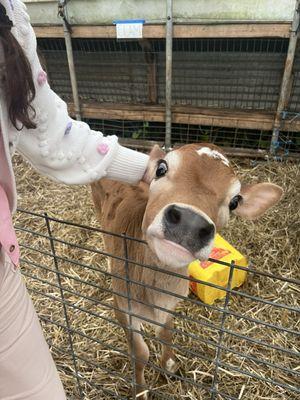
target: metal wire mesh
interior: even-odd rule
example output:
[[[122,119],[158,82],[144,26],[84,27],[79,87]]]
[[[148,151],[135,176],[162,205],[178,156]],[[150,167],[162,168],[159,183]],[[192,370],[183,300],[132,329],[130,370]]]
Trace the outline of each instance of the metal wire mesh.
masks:
[[[188,124],[172,124],[172,145],[177,146],[192,143],[213,143],[224,148],[230,153],[230,149],[235,149],[234,154],[249,155],[251,151],[255,151],[256,155],[266,156],[269,149],[272,135],[272,131],[235,128],[230,128],[211,126]],[[163,146],[165,135],[165,124],[159,122],[143,121],[109,120],[84,119],[92,129],[103,132],[104,135],[117,135],[123,143],[130,147],[140,149],[150,149],[154,143],[158,143]],[[297,156],[300,152],[300,132],[284,131],[282,130],[279,135],[278,146],[276,150],[276,156],[279,160],[293,155]],[[299,120],[300,116],[296,113],[286,113],[285,118],[291,120]]]
[[[89,102],[130,103],[134,104],[139,103],[147,104],[154,101],[160,103],[164,101],[164,93],[161,89],[159,98],[152,99],[150,91],[157,92],[158,83],[153,83],[151,89],[148,88],[147,77],[148,70],[153,62],[163,75],[157,79],[160,83],[164,78],[164,69],[156,59],[159,52],[154,50],[149,42],[127,41],[119,41],[112,39],[72,39],[79,94],[81,100]],[[69,76],[64,39],[39,39],[38,44],[40,51],[44,54],[51,84],[57,93],[67,100],[71,100],[71,94],[69,80]]]
[[[165,124],[158,122],[141,121],[119,120],[106,120],[84,119],[84,121],[88,123],[91,128],[95,130],[99,130],[106,135],[116,135],[122,139],[128,139],[150,141],[160,142],[162,145],[164,141],[165,131]]]
[[[288,42],[286,39],[175,39],[173,46],[173,104],[220,108],[276,110],[278,95]],[[73,47],[80,98],[87,101],[122,103],[149,103],[147,83],[147,73],[149,65],[155,63],[155,89],[157,96],[155,103],[164,104],[165,82],[165,40],[147,40],[145,45],[143,41],[119,41],[112,39],[73,39]],[[52,84],[55,90],[66,99],[70,99],[69,78],[65,48],[63,39],[39,39],[39,47],[45,56]]]
[[[209,39],[175,40],[173,50],[173,98],[174,104],[182,104],[200,107],[263,110],[276,110],[278,97],[288,41],[284,39]]]
[[[280,131],[275,153],[276,158],[279,160],[283,159],[289,156],[298,155],[300,151],[300,132]],[[285,118],[289,118],[291,120],[299,120],[300,114],[298,113],[286,113]],[[284,120],[283,123],[284,125]]]
[[[175,115],[175,119],[185,118],[185,123],[172,122],[172,145],[208,140],[225,147],[268,151],[271,141],[272,115],[267,113],[275,112],[276,108],[288,43],[288,39],[257,39],[175,39],[173,45],[173,79],[172,98],[173,104],[180,116]],[[143,118],[143,110],[147,110],[147,105],[163,106],[165,102],[165,40],[119,41],[112,39],[73,39],[73,47],[80,100],[84,104],[83,117],[95,129],[99,129],[105,134],[115,134],[124,139],[164,143],[165,137],[164,108],[154,109],[150,119],[149,113]],[[72,102],[72,95],[64,39],[38,39],[39,48],[42,53],[52,88],[68,102]],[[295,129],[290,125],[288,133],[282,133],[283,140],[279,143],[278,157],[299,153],[297,134],[298,128],[295,124]],[[298,54],[295,63],[292,93],[289,108],[291,113],[300,108],[298,97]],[[232,110],[248,110],[254,113],[250,122],[248,115],[235,114],[211,115],[209,110],[225,110],[226,114]],[[101,109],[102,118],[91,118],[87,116],[89,105],[98,107],[109,106],[107,110]],[[193,123],[193,113],[208,115],[207,123]],[[129,108],[123,113],[125,119],[114,116],[109,104],[118,112],[126,103]],[[144,109],[134,108],[135,117],[126,111],[139,105]]]
[[[38,48],[39,52],[42,56],[42,61],[43,67],[47,70],[48,79],[54,91],[59,95],[66,101],[71,100],[72,96],[70,77],[68,67],[68,63],[66,50],[65,43],[64,39],[38,39]]]
[[[286,297],[284,303],[261,293],[251,293],[245,284],[241,289],[231,289],[231,280],[234,269],[246,270],[251,280],[268,279],[281,291],[287,284],[298,289],[300,281],[290,276],[286,277],[265,272],[252,267],[245,268],[232,264],[221,263],[230,270],[227,286],[223,287],[186,277],[175,272],[168,272],[155,266],[138,264],[140,268],[145,268],[219,288],[226,292],[225,300],[209,306],[192,295],[187,298],[178,295],[183,304],[174,311],[161,309],[175,317],[174,340],[172,346],[185,370],[180,369],[174,374],[160,367],[157,359],[159,355],[158,346],[163,340],[155,337],[151,329],[146,328],[141,332],[146,341],[151,343],[150,350],[153,355],[147,365],[147,385],[145,389],[156,399],[251,399],[257,391],[266,398],[295,399],[299,396],[299,353],[297,349],[300,334],[298,327],[300,310]],[[128,353],[121,327],[114,317],[113,312],[116,308],[112,300],[114,293],[110,282],[113,274],[107,269],[107,261],[117,257],[106,252],[101,244],[104,235],[117,235],[124,243],[124,256],[118,257],[128,269],[128,263],[135,264],[134,260],[129,260],[126,250],[128,242],[136,239],[102,230],[19,209],[23,222],[16,226],[23,254],[22,269],[29,290],[33,297],[49,344],[70,397],[76,399],[131,399],[130,391],[135,385],[132,369],[137,357]],[[134,283],[153,290],[159,289],[145,283],[131,281],[128,275],[116,276],[129,284]],[[99,249],[89,247],[89,238],[93,235],[99,236]],[[294,326],[285,324],[291,315]],[[144,317],[143,324],[151,322],[155,325],[160,325]],[[197,314],[190,314],[190,309],[198,309]],[[159,290],[170,296],[176,296],[171,292]],[[130,318],[134,316],[129,307],[128,314]],[[131,298],[129,289],[127,299],[130,304]],[[256,313],[249,315],[249,311],[254,309]],[[130,331],[134,333],[134,328],[130,325]],[[170,384],[174,394],[170,395]],[[161,373],[166,377],[162,382]],[[272,311],[273,319],[268,318]]]

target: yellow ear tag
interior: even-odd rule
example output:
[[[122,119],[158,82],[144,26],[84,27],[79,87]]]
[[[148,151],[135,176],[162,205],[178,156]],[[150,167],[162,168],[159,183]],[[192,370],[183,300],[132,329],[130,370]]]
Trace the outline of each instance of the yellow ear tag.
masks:
[[[227,288],[228,282],[229,274],[230,270],[230,266],[220,264],[215,262],[209,261],[200,262],[199,260],[195,260],[189,265],[188,269],[190,277],[206,282]],[[248,264],[246,258],[223,238],[218,233],[215,238],[214,247],[209,257],[229,264],[233,261],[238,266],[247,267]],[[213,304],[215,300],[224,298],[226,294],[226,291],[200,283],[194,282],[190,282],[191,289],[205,304]],[[231,284],[231,288],[239,287],[244,283],[247,273],[246,271],[234,268],[232,280]]]

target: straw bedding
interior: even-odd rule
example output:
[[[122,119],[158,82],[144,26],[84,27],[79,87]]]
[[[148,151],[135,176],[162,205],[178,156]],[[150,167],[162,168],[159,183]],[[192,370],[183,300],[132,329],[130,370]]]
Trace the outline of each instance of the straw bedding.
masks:
[[[81,387],[84,398],[90,400],[115,398],[109,391],[125,397],[130,397],[128,380],[132,377],[131,361],[118,352],[127,349],[122,329],[114,324],[114,313],[109,307],[112,303],[112,294],[104,289],[111,289],[110,278],[103,273],[107,268],[107,257],[55,242],[56,255],[78,261],[87,266],[92,266],[94,270],[59,260],[57,267],[67,275],[61,277],[66,302],[76,307],[67,306],[69,325],[73,329],[72,338],[73,350],[77,357],[77,368],[81,378]],[[300,182],[299,164],[290,163],[261,162],[254,164],[246,160],[236,160],[236,168],[244,181],[271,181],[284,187],[285,195],[281,203],[257,222],[248,222],[233,218],[228,227],[221,232],[226,239],[246,255],[255,269],[291,278],[299,278],[299,262],[300,247],[299,240],[300,202],[299,198]],[[46,253],[51,252],[49,240],[26,232],[19,232],[23,258],[22,269],[39,315],[58,324],[43,322],[44,332],[51,347],[69,398],[79,399],[68,334],[61,325],[66,324],[58,286],[53,259]],[[46,212],[51,216],[95,227],[99,225],[95,217],[89,187],[69,187],[57,184],[38,175],[27,163],[16,157],[15,164],[20,208],[41,213]],[[182,348],[176,351],[180,367],[177,374],[207,387],[211,386],[215,366],[212,361],[217,353],[213,344],[219,341],[219,333],[212,327],[221,325],[222,313],[186,300],[177,307],[179,314],[200,320],[202,325],[176,318],[176,328],[184,334],[176,333],[174,343]],[[254,340],[250,342],[224,332],[221,344],[232,350],[299,372],[299,361],[292,355],[257,344],[256,340],[295,351],[299,345],[294,334],[284,332],[235,316],[227,315],[224,324],[224,328],[244,335]],[[218,390],[240,399],[296,399],[296,393],[245,375],[238,371],[222,366],[218,370]],[[281,326],[299,332],[299,314],[237,295],[230,295],[229,309],[242,315]],[[299,288],[294,284],[249,273],[247,281],[239,291],[277,303],[282,303],[294,307],[299,306]],[[161,374],[149,365],[146,369],[146,381],[153,390],[151,398],[180,399],[210,399],[210,395],[205,389],[197,388],[179,379]],[[220,362],[261,377],[296,386],[296,376],[262,363],[257,362],[223,349],[220,353]],[[51,222],[51,228],[55,237],[71,243],[97,249],[103,249],[101,234]],[[15,217],[16,225],[47,235],[46,221],[18,212]],[[159,344],[146,337],[150,350],[150,361],[159,366]],[[185,336],[184,332],[197,335],[200,340]],[[145,327],[146,335],[153,335],[153,329]],[[40,249],[46,254],[41,254],[27,247]],[[186,354],[184,350],[198,353],[199,358],[192,354]],[[221,309],[225,302],[219,301],[215,305]],[[201,339],[210,340],[210,344],[203,343]],[[214,324],[211,328],[203,325]]]

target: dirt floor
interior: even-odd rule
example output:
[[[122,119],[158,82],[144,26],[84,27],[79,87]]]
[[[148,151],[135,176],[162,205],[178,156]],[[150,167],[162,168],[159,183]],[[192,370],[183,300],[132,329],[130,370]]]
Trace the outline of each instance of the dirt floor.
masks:
[[[71,399],[83,398],[88,400],[120,398],[129,398],[129,383],[132,377],[131,361],[119,351],[126,352],[126,343],[122,329],[116,325],[111,305],[112,299],[110,278],[104,274],[107,269],[107,257],[92,251],[79,249],[73,246],[78,245],[99,250],[103,249],[102,235],[96,232],[51,221],[52,235],[68,243],[54,242],[57,263],[52,262],[50,241],[42,236],[48,233],[45,219],[18,212],[15,217],[16,226],[22,229],[18,233],[22,247],[22,268],[39,314],[42,318],[45,334],[51,347],[67,392]],[[238,292],[257,296],[253,299],[237,294],[230,296],[229,309],[235,315],[226,315],[219,358],[218,379],[218,391],[230,397],[217,394],[216,398],[257,399],[296,399],[298,395],[288,387],[299,384],[299,358],[294,357],[299,345],[299,316],[294,309],[299,306],[299,286],[291,282],[249,273],[247,280]],[[248,222],[233,218],[229,225],[221,234],[247,257],[254,269],[287,278],[299,279],[300,229],[300,178],[299,165],[292,163],[261,162],[255,163],[245,160],[236,160],[236,169],[244,182],[271,181],[283,187],[285,192],[284,199],[258,222]],[[159,347],[155,340],[147,338],[150,350],[150,361],[153,365],[147,366],[146,379],[154,399],[211,399],[210,389],[215,371],[216,344],[220,339],[219,328],[222,322],[224,301],[218,301],[212,309],[196,301],[192,294],[188,300],[181,302],[177,309],[175,344],[179,347],[176,351],[180,367],[176,377],[161,374],[154,366],[159,366]],[[99,228],[94,212],[89,187],[69,187],[57,184],[38,175],[27,163],[16,157],[15,163],[18,191],[18,207],[24,210],[41,213],[64,220]],[[77,370],[80,377],[81,397],[74,374]],[[60,284],[64,288],[63,293],[66,309],[61,302]],[[59,283],[55,268],[64,273]],[[70,333],[65,329],[66,323],[65,312],[67,312]],[[152,336],[152,329],[146,328],[146,335]],[[71,354],[72,346],[75,354],[75,366]],[[290,309],[282,308],[281,304],[287,305]],[[236,337],[235,332],[245,337]]]

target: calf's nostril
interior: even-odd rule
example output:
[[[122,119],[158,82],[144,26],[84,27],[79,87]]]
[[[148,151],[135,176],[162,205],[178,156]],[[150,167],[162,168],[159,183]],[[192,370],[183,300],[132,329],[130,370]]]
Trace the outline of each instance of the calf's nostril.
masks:
[[[208,224],[205,226],[200,228],[198,232],[200,238],[207,237],[212,235],[214,231],[214,226],[210,224]]]
[[[166,218],[169,223],[174,224],[179,224],[181,220],[181,212],[173,206],[168,209],[166,213]]]

